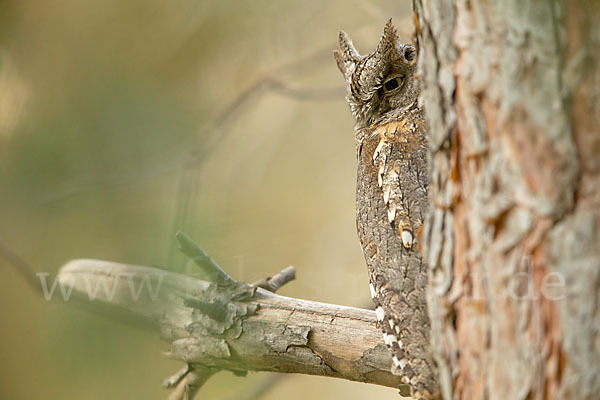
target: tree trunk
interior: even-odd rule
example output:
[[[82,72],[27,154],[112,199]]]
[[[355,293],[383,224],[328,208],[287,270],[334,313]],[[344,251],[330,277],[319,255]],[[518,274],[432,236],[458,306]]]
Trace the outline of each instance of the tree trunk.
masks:
[[[420,48],[420,70],[424,83],[424,98],[430,131],[432,180],[430,214],[420,239],[430,269],[428,301],[432,324],[432,347],[438,366],[443,394],[445,399],[585,399],[600,398],[600,290],[600,236],[598,231],[600,204],[600,134],[600,32],[598,27],[600,4],[594,1],[526,0],[517,1],[415,0]]]

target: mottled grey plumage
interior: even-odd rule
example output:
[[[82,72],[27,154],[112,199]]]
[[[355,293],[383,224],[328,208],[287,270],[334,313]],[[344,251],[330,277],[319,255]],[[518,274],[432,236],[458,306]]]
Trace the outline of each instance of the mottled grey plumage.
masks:
[[[339,50],[334,53],[337,63],[347,82],[348,94],[346,98],[356,120],[355,131],[358,155],[357,190],[357,229],[369,271],[371,291],[380,325],[384,333],[384,339],[393,354],[392,372],[403,376],[403,380],[410,385],[414,398],[438,398],[438,392],[434,364],[429,349],[429,322],[426,303],[427,270],[418,251],[417,241],[427,208],[427,189],[428,181],[426,127],[419,98],[420,89],[416,73],[416,50],[413,46],[399,43],[398,35],[390,20],[375,51],[365,56],[360,56],[345,33],[340,31]]]

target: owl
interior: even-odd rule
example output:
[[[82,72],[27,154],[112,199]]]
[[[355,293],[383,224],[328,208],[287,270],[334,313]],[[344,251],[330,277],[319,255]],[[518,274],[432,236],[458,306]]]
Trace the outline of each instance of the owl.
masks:
[[[404,383],[409,384],[413,398],[426,399],[439,398],[435,367],[429,348],[430,321],[428,317],[426,300],[427,268],[422,259],[418,246],[419,235],[428,206],[428,168],[426,126],[420,98],[420,87],[416,71],[416,50],[414,46],[400,43],[398,35],[390,19],[378,45],[372,53],[361,56],[343,31],[339,35],[339,49],[334,52],[335,60],[347,83],[347,101],[355,121],[355,134],[358,161],[356,197],[356,215],[358,235],[368,269],[371,296],[375,304],[378,323],[383,332],[383,339],[393,355],[392,372],[401,376]]]

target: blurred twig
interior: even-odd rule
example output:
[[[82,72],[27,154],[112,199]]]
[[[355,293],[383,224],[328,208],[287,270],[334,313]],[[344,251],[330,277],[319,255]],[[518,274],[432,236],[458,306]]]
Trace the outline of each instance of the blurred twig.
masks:
[[[320,65],[331,58],[331,51],[334,47],[333,43],[314,51],[303,57],[268,70],[244,91],[237,96],[212,122],[203,125],[195,137],[201,137],[202,143],[195,140],[180,147],[175,156],[164,161],[151,165],[146,165],[130,171],[120,171],[116,174],[105,176],[91,176],[66,185],[45,197],[41,203],[49,204],[62,200],[91,189],[100,190],[105,190],[146,181],[151,178],[176,171],[182,167],[186,168],[199,166],[207,154],[221,142],[229,131],[230,126],[243,115],[249,105],[255,104],[257,99],[269,92],[274,92],[280,95],[299,100],[339,100],[344,93],[343,86],[337,87],[315,88],[291,88],[284,83],[285,77],[304,73]]]
[[[318,89],[296,88],[289,87],[282,82],[274,79],[271,86],[273,91],[281,95],[298,100],[318,101],[321,100],[342,99],[346,92],[345,86],[338,86]]]
[[[37,291],[40,291],[39,281],[36,280],[34,271],[28,263],[4,244],[1,240],[0,242],[0,258],[4,259],[6,263],[12,266],[19,274],[23,276],[29,285]]]
[[[176,374],[164,381],[163,384],[166,388],[174,388],[167,400],[192,400],[210,377],[219,370],[215,369],[199,367],[200,366],[193,367],[189,364]]]

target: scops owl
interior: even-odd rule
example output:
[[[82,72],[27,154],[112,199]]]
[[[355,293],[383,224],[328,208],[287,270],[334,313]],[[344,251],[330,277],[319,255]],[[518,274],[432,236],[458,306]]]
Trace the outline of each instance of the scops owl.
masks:
[[[420,97],[420,87],[416,72],[416,50],[414,46],[400,43],[398,35],[390,19],[376,50],[365,56],[360,55],[345,32],[339,33],[339,49],[333,53],[347,84],[347,102],[356,121],[355,130],[358,158],[356,209],[358,234],[368,268],[371,295],[376,306],[376,315],[385,341],[393,356],[392,372],[402,376],[402,381],[409,385],[414,398],[435,398],[439,397],[434,363],[429,350],[429,336],[430,324],[427,312],[426,298],[427,270],[418,248],[418,239],[428,205],[428,169],[426,127]]]

